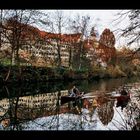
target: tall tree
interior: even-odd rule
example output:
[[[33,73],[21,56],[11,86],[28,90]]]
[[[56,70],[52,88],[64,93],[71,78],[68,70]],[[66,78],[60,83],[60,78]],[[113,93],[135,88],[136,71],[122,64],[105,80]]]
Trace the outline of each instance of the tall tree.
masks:
[[[117,29],[120,36],[121,39],[121,37],[125,39],[127,46],[128,47],[132,46],[134,51],[131,54],[131,56],[129,56],[129,61],[130,61],[134,58],[135,54],[139,51],[140,47],[140,21],[139,23],[140,17],[140,11],[139,9],[136,9],[132,10],[123,10],[117,14],[117,17],[114,22],[121,23],[125,22],[124,26],[120,28]]]
[[[5,16],[3,16],[2,28],[3,32],[2,32],[4,40],[5,46],[9,47],[9,48],[11,51],[11,66],[15,64],[19,67],[20,65],[19,50],[23,48],[25,44],[26,45],[31,45],[34,39],[37,34],[37,29],[36,31],[34,27],[30,26],[31,25],[35,24],[42,16],[41,12],[36,10],[5,10],[3,11]],[[5,80],[7,80],[9,76],[10,70],[9,68],[9,71],[7,75]],[[20,72],[20,67],[19,70]]]
[[[32,41],[31,39],[33,39],[33,35],[35,35],[36,30],[32,29],[34,28],[29,28],[29,25],[31,25],[36,22],[37,18],[41,18],[39,17],[41,16],[39,12],[35,10],[9,10],[7,14],[7,17],[4,18],[7,18],[3,20],[5,20],[5,25],[4,23],[3,27],[5,31],[4,33],[6,40],[6,41],[10,43],[12,55],[11,64],[13,65],[15,62],[18,66],[20,64],[19,59],[19,49],[23,47],[22,46]],[[16,58],[16,62],[15,60]],[[31,35],[28,35],[29,34]]]
[[[3,17],[2,16],[3,10],[0,10],[0,49],[2,45],[2,19]]]
[[[104,29],[104,30],[101,35],[100,38],[99,42],[104,45],[108,47],[114,47],[115,43],[115,37],[113,33],[113,32],[110,31],[110,29]]]
[[[56,43],[57,55],[58,56],[56,62],[58,66],[59,67],[60,67],[62,62],[61,53],[62,34],[63,30],[65,27],[67,19],[63,12],[64,11],[58,10],[54,11],[56,12],[50,13],[49,21],[48,22],[44,22],[44,24],[50,27],[50,31],[55,34],[54,35],[53,37],[52,37]]]
[[[70,29],[73,30],[74,33],[80,33],[81,35],[81,37],[79,43],[77,44],[77,48],[75,50],[75,59],[76,59],[78,64],[78,68],[81,69],[82,64],[82,60],[84,56],[84,39],[88,37],[88,30],[90,18],[89,16],[84,16],[80,17],[80,15],[78,15],[74,18],[76,19],[71,19],[70,22]]]
[[[101,52],[99,57],[103,58],[105,61],[108,61],[112,59],[113,56],[115,59],[116,54],[115,56],[115,37],[113,33],[113,32],[110,31],[110,29],[105,29],[102,33],[100,37],[99,44],[99,48],[101,49],[100,53]]]
[[[140,25],[140,21],[139,23],[140,17],[140,10],[131,10],[126,13],[124,14],[127,14],[129,18],[130,23],[129,24],[126,28],[121,31],[123,31],[122,35],[129,38],[128,43],[129,44],[135,43],[134,42],[139,44],[140,42],[140,29],[139,31]]]

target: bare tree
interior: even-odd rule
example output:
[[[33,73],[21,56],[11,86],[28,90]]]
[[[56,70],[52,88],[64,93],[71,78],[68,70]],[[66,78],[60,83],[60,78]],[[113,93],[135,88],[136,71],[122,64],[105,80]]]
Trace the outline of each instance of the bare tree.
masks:
[[[65,27],[67,19],[64,14],[63,11],[58,10],[56,11],[55,12],[50,14],[51,15],[48,22],[44,22],[44,26],[45,25],[49,26],[52,34],[54,33],[54,34],[53,38],[56,43],[57,54],[57,58],[56,62],[58,66],[59,67],[60,67],[62,62],[61,53],[61,49],[62,43],[61,45],[62,41],[62,32]]]
[[[129,11],[125,14],[129,14],[128,15],[130,23],[124,30],[123,28],[123,34],[122,35],[126,37],[129,37],[128,45],[133,43],[137,43],[135,42],[139,43],[140,39],[140,35],[139,37],[140,33],[140,29],[139,31],[140,23],[139,24],[140,15],[140,10],[132,10],[130,11]]]
[[[33,38],[36,33],[34,28],[29,27],[28,25],[31,25],[36,22],[35,20],[41,16],[38,13],[38,11],[32,10],[9,10],[6,17],[5,21],[5,25],[4,23],[3,27],[5,31],[4,33],[6,40],[6,41],[10,43],[12,55],[11,64],[13,65],[15,62],[14,58],[15,60],[16,58],[16,64],[19,65],[19,49],[21,49],[24,44],[28,44],[30,41],[30,44]],[[32,35],[31,33],[32,31]],[[28,35],[29,34],[31,35]]]
[[[0,49],[1,47],[2,41],[1,37],[2,31],[2,16],[3,10],[1,10],[0,17]]]
[[[5,46],[7,45],[7,46],[11,51],[11,66],[15,64],[19,67],[20,65],[20,61],[19,52],[21,48],[22,50],[25,45],[31,46],[33,45],[36,38],[38,38],[38,30],[30,25],[32,25],[38,22],[39,20],[37,19],[41,19],[42,15],[43,14],[39,11],[35,10],[5,10],[3,11],[5,15],[4,17],[3,15],[3,21],[2,25],[3,35]],[[9,76],[10,72],[10,68],[6,77],[5,80],[7,80]],[[21,70],[19,69],[20,74],[21,74]]]
[[[88,37],[88,30],[90,18],[89,16],[84,16],[80,17],[80,15],[78,15],[74,18],[76,19],[71,19],[70,22],[70,29],[73,30],[74,33],[80,33],[81,35],[81,37],[79,43],[77,44],[78,46],[78,48],[75,55],[77,59],[76,59],[78,63],[78,68],[81,69],[82,61],[82,59],[84,55],[83,51],[84,53],[84,39]]]
[[[117,23],[115,24],[119,24],[122,23],[126,20],[128,22],[126,22],[124,27],[121,27],[117,29],[119,37],[119,39],[124,38],[127,44],[127,47],[133,46],[133,51],[129,57],[129,62],[131,62],[137,52],[139,51],[140,47],[140,38],[139,34],[140,36],[140,31],[139,26],[140,28],[140,21],[139,23],[140,17],[140,11],[139,9],[136,9],[132,10],[123,10],[115,15],[118,17],[113,21]],[[135,46],[135,50],[134,48]]]
[[[117,14],[117,19],[115,19],[115,22],[119,23],[123,22],[127,17],[128,19],[128,23],[125,24],[127,25],[123,28],[120,28],[118,29],[120,33],[120,35],[126,38],[127,38],[127,44],[130,45],[134,43],[137,43],[135,44],[139,45],[140,38],[139,34],[140,36],[140,29],[139,31],[140,23],[139,21],[140,17],[140,10],[138,9],[134,9],[136,10],[123,10]],[[139,49],[139,46],[138,47]]]

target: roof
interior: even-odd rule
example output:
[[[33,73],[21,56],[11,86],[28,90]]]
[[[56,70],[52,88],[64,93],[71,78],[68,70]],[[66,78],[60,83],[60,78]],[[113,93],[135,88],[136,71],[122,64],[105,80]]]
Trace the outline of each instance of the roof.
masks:
[[[74,43],[78,42],[81,37],[81,33],[70,34],[66,34],[54,33],[43,31],[40,30],[36,27],[26,24],[17,22],[17,21],[11,19],[8,21],[7,22],[6,26],[7,26],[12,29],[13,28],[18,28],[22,30],[22,38],[29,38],[33,40],[37,37],[37,38],[44,39],[57,39],[62,41],[63,42],[67,42]]]

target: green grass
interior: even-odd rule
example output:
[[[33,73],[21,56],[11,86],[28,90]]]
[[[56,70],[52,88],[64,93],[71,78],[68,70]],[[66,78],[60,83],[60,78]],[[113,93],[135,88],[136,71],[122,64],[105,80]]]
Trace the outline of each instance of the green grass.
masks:
[[[11,63],[10,59],[6,58],[4,58],[0,60],[0,64],[6,66],[6,65],[10,65]]]

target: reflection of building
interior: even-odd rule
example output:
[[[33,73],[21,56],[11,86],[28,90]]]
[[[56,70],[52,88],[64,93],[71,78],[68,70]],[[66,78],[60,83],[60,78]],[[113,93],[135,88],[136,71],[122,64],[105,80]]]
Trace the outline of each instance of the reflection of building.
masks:
[[[3,116],[7,111],[10,105],[9,104],[9,100],[7,99],[2,99],[0,102],[0,116]]]
[[[29,119],[36,118],[40,116],[46,116],[56,114],[61,112],[61,109],[60,112],[56,112],[57,107],[59,107],[59,102],[58,98],[59,92],[55,92],[53,93],[40,94],[32,96],[17,97],[10,99],[4,99],[0,101],[0,107],[1,107],[0,111],[0,115],[1,117],[5,115],[10,110],[12,111],[12,115],[15,114],[16,102],[17,104],[17,110],[16,115],[19,117],[17,118],[26,119],[24,118]],[[68,91],[66,90],[64,90],[60,92],[60,97],[68,94]],[[65,106],[64,106],[61,108],[65,108]],[[65,111],[65,109],[62,110]],[[8,119],[8,116],[7,117]]]
[[[114,115],[113,105],[114,107],[114,101],[109,101],[104,103],[97,109],[97,110],[99,118],[104,125],[106,125],[110,122],[111,122],[112,119]]]

